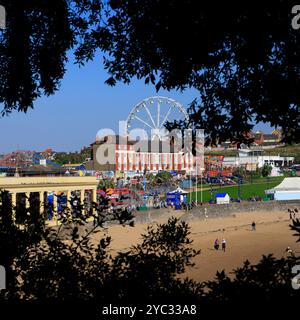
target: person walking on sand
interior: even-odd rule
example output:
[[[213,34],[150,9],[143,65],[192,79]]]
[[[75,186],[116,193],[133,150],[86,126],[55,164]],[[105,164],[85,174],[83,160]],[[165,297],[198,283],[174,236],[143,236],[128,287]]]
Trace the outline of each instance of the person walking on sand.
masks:
[[[208,218],[207,212],[207,208],[204,208],[204,212],[205,218]]]
[[[251,225],[252,227],[252,231],[256,231],[256,223],[253,221]]]
[[[224,253],[226,250],[226,241],[224,238],[222,241],[222,249]]]
[[[219,249],[219,241],[217,238],[214,243],[214,247],[216,251],[217,250]]]
[[[295,255],[294,249],[293,251],[289,245],[286,249],[286,254],[291,256],[294,257]]]

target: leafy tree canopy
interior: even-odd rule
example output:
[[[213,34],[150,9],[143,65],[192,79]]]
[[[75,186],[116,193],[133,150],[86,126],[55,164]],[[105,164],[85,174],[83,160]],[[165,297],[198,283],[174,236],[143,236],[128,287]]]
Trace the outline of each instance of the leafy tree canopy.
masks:
[[[247,261],[229,276],[224,271],[216,273],[216,278],[206,283],[198,283],[183,276],[184,271],[194,266],[193,258],[201,252],[193,248],[188,224],[175,218],[169,219],[167,223],[148,226],[147,231],[141,237],[141,243],[114,254],[110,251],[111,238],[99,232],[107,221],[131,226],[133,216],[127,212],[108,214],[97,210],[95,225],[87,224],[83,216],[74,216],[67,208],[61,225],[57,227],[44,227],[45,217],[39,213],[39,199],[36,207],[33,200],[25,211],[30,212],[29,219],[25,220],[22,226],[14,224],[11,203],[8,192],[0,192],[0,264],[6,267],[7,275],[7,290],[0,290],[1,313],[7,307],[11,315],[24,316],[24,308],[30,315],[30,319],[40,318],[46,312],[54,317],[80,319],[79,314],[83,313],[83,318],[95,319],[99,317],[100,306],[112,303],[116,305],[161,304],[197,304],[199,313],[212,316],[228,314],[232,316],[232,312],[239,306],[244,310],[270,316],[282,310],[287,314],[297,314],[300,291],[292,288],[291,281],[293,277],[292,268],[299,263],[299,255],[278,259],[270,255],[264,257],[254,266]],[[291,227],[299,241],[300,237],[300,220],[294,220]],[[58,309],[55,305],[60,303],[63,309]],[[82,211],[82,205],[73,209]],[[138,319],[146,318],[139,315]],[[183,319],[190,318],[184,315]]]
[[[161,88],[182,90],[194,87],[200,94],[192,103],[189,110],[194,128],[205,128],[210,142],[228,139],[243,141],[247,140],[246,133],[258,122],[268,122],[283,129],[285,142],[299,142],[299,107],[300,89],[299,74],[300,54],[299,31],[292,28],[292,8],[296,3],[292,0],[267,0],[245,4],[230,0],[225,1],[157,0],[117,0],[106,1],[97,0],[7,1],[1,0],[7,9],[8,26],[1,36],[0,47],[0,100],[4,105],[4,113],[17,109],[22,112],[33,106],[33,101],[41,94],[51,95],[59,86],[59,82],[64,75],[68,49],[74,48],[78,64],[83,64],[94,57],[99,48],[104,54],[104,65],[109,74],[107,84],[113,85],[118,81],[130,82],[133,76],[155,85],[157,90]]]
[[[88,146],[88,148],[84,148],[79,152],[56,152],[54,157],[55,161],[59,163],[60,164],[70,164],[68,163],[75,164],[80,164],[86,161],[86,159],[90,157],[91,153],[91,150]]]
[[[271,174],[272,170],[272,166],[267,164],[265,164],[262,168],[261,173],[263,177],[267,177]]]

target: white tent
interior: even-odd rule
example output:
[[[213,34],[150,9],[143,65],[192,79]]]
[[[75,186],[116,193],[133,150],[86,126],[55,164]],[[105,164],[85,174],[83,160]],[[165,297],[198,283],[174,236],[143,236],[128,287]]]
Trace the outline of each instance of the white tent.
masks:
[[[169,192],[170,193],[175,193],[188,194],[188,192],[184,190],[179,187],[173,191]]]
[[[265,191],[266,194],[273,194],[275,200],[300,200],[300,177],[288,177],[290,178],[285,178],[280,184],[272,189],[266,190]]]

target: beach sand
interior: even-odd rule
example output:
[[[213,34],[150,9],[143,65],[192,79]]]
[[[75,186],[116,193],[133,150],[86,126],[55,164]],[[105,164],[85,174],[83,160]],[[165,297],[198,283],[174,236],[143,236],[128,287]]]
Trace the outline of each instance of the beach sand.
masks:
[[[263,212],[242,213],[237,213],[228,217],[212,219],[190,221],[191,232],[190,237],[193,241],[192,246],[197,250],[201,249],[201,254],[194,258],[195,267],[187,269],[184,275],[198,281],[204,281],[213,279],[217,271],[225,270],[226,272],[230,272],[234,269],[242,265],[244,261],[248,259],[252,263],[256,263],[261,259],[262,255],[273,254],[278,258],[285,256],[285,250],[288,245],[299,254],[300,250],[300,243],[296,243],[297,237],[293,236],[293,232],[289,227],[289,218],[287,212]],[[138,224],[133,228],[128,226],[125,227],[117,225],[110,226],[104,233],[112,237],[112,241],[111,245],[112,253],[119,251],[127,250],[131,246],[141,241],[141,234],[146,232],[147,225],[165,222],[172,213],[166,215],[155,222],[150,223]],[[227,248],[225,253],[220,249],[217,251],[213,249],[213,245],[216,238],[220,241],[225,237],[227,244]],[[252,221],[256,221],[256,231],[251,231],[251,225]],[[180,217],[184,213],[174,212],[174,216]],[[104,234],[101,231],[96,238]]]

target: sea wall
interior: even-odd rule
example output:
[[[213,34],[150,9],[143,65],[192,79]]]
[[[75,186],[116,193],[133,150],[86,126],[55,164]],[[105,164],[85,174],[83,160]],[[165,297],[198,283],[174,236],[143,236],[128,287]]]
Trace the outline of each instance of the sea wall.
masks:
[[[136,223],[143,223],[154,222],[165,221],[169,219],[167,218],[175,217],[180,218],[184,215],[185,215],[186,211],[180,210],[176,210],[169,208],[168,209],[164,208],[162,209],[151,209],[144,211],[135,211],[134,214],[135,218],[134,219]]]
[[[187,221],[198,219],[212,218],[223,217],[229,216],[235,213],[252,212],[262,211],[267,212],[281,211],[287,213],[288,208],[293,209],[297,208],[300,213],[300,200],[291,200],[289,201],[279,201],[257,202],[249,202],[235,203],[220,205],[205,205],[196,207],[191,210],[182,216],[181,219]]]
[[[288,201],[249,202],[234,203],[219,205],[214,204],[210,205],[208,204],[201,206],[195,207],[191,210],[187,211],[170,209],[153,209],[145,211],[138,211],[134,212],[135,220],[136,223],[144,223],[157,221],[162,220],[166,220],[173,216],[185,221],[198,219],[225,217],[229,216],[235,213],[251,212],[258,211],[271,212],[278,211],[287,212],[288,208],[292,209],[296,208],[300,211],[300,200],[292,200]]]

